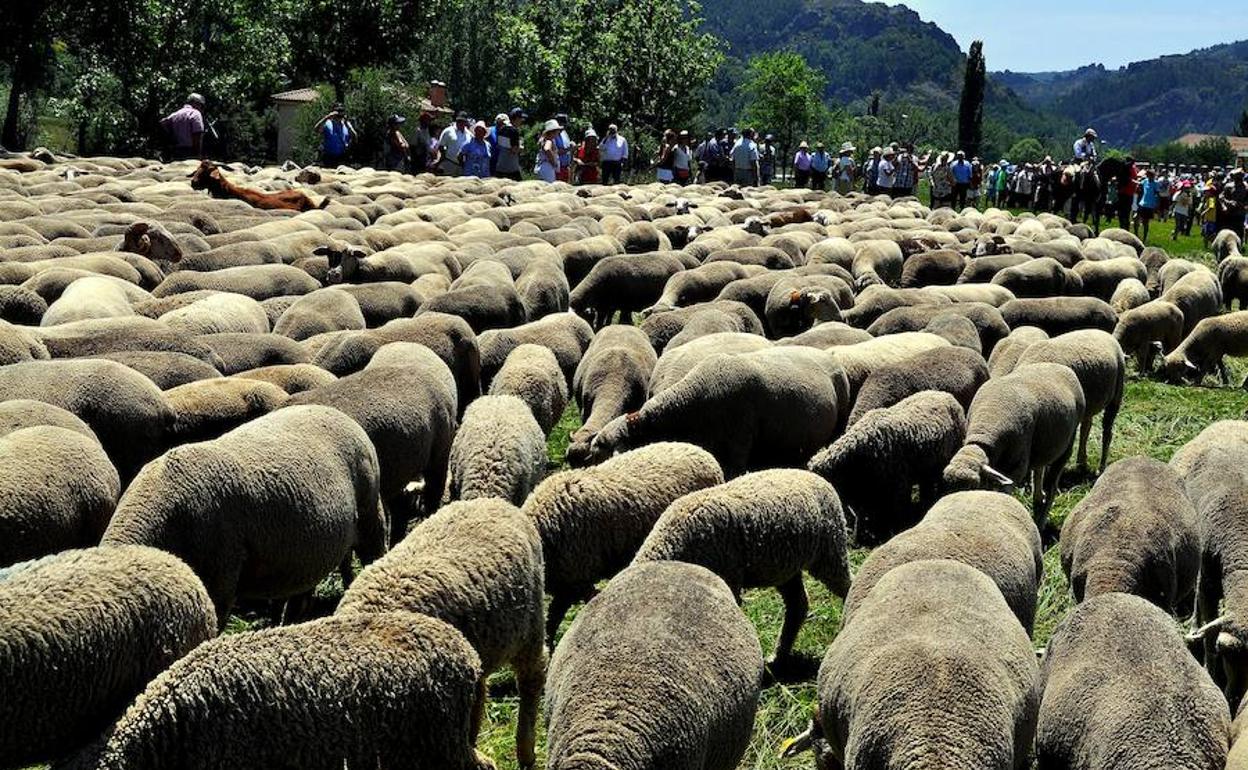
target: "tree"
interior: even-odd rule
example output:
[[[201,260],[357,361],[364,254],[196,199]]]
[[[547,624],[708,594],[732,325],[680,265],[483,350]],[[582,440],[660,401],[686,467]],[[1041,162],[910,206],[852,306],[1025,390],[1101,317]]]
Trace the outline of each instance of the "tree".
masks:
[[[37,0],[33,2],[17,2],[0,15],[0,63],[6,64],[10,75],[10,87],[0,140],[0,145],[19,150],[25,143],[21,124],[22,100],[49,77],[55,64],[54,33],[64,12],[63,4],[49,0]]]
[[[1006,157],[1013,162],[1019,163],[1039,161],[1044,157],[1044,146],[1037,138],[1028,137],[1016,141],[1010,148]]]
[[[1236,135],[1240,137],[1248,137],[1248,108],[1242,111],[1237,122]]]
[[[750,60],[745,80],[739,89],[746,98],[745,119],[757,128],[773,132],[777,137],[782,151],[791,149],[799,138],[817,125],[825,112],[821,99],[825,84],[824,76],[810,67],[800,54],[788,50],[758,55]]]
[[[986,66],[982,50],[982,41],[976,40],[971,44],[967,59],[964,83],[959,106],[958,126],[959,148],[964,151],[968,157],[979,156],[983,139],[983,110],[986,81]]]

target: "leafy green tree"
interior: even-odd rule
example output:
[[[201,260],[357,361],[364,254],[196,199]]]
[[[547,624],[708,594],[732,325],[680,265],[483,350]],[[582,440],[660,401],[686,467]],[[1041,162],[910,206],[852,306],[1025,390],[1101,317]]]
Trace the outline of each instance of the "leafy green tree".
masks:
[[[1021,163],[1039,161],[1044,157],[1044,147],[1040,140],[1033,137],[1028,137],[1019,140],[1012,145],[1007,154],[1007,158],[1013,162]]]
[[[959,148],[966,152],[968,157],[979,155],[983,138],[983,113],[986,82],[986,65],[982,50],[982,41],[975,40],[971,45],[968,53],[963,88],[960,101],[958,125],[959,129]]]
[[[739,89],[746,99],[745,120],[757,128],[774,132],[784,158],[799,139],[816,127],[827,111],[820,100],[826,83],[823,75],[811,68],[800,54],[788,51],[757,55],[750,60],[746,77]]]
[[[7,65],[10,81],[7,104],[0,136],[0,144],[13,149],[20,149],[26,144],[22,122],[23,100],[50,78],[55,64],[54,33],[64,19],[65,3],[55,0],[36,0],[32,2],[17,2],[0,14],[0,63]]]

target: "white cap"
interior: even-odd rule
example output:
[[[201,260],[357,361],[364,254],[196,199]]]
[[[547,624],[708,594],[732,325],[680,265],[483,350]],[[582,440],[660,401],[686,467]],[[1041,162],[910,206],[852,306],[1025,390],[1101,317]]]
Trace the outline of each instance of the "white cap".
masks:
[[[563,129],[558,120],[553,119],[549,119],[544,125],[543,132],[557,131]]]

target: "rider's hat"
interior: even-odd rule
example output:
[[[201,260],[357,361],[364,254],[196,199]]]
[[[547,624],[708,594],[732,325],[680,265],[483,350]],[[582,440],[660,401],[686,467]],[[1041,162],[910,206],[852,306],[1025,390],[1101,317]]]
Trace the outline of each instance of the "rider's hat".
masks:
[[[1085,132],[1085,136],[1093,138],[1097,138],[1097,133],[1093,128],[1088,128]]]

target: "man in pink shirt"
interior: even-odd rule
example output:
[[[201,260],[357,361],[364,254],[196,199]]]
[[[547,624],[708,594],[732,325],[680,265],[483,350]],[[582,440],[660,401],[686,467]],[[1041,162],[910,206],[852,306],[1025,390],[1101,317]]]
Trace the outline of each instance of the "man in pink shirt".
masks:
[[[183,107],[160,121],[173,147],[172,153],[174,159],[203,158],[203,136],[205,128],[203,115],[204,99],[197,93],[190,93]]]

